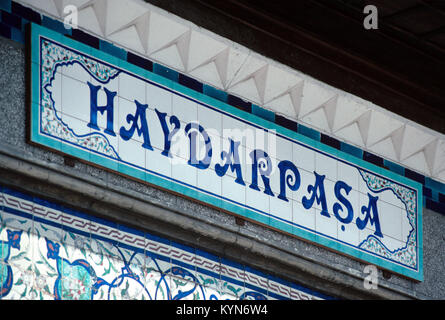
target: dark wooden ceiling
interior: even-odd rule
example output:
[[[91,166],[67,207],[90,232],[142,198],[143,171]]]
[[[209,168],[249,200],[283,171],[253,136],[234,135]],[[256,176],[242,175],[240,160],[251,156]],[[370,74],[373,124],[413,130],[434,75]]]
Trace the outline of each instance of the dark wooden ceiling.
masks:
[[[373,102],[382,107],[445,134],[445,0],[297,0],[293,1],[239,0],[145,0],[245,46],[327,83]],[[363,8],[370,3],[378,8],[378,30],[366,30],[363,26]]]

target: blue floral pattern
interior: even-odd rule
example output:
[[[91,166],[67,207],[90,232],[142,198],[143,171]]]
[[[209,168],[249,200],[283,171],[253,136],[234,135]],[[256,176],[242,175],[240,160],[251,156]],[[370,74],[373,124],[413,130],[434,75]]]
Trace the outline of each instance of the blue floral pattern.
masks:
[[[251,272],[239,265],[222,263],[219,258],[195,251],[195,249],[177,244],[146,234],[131,230],[123,231],[121,227],[88,216],[82,213],[72,214],[63,208],[46,202],[31,200],[25,195],[10,191],[0,193],[0,201],[3,205],[0,211],[0,236],[1,256],[0,263],[1,298],[10,299],[100,300],[120,300],[124,299],[151,300],[231,300],[252,299],[256,300],[275,299],[313,299],[330,298],[286,281],[255,272]]]
[[[62,120],[56,109],[55,102],[52,96],[52,87],[57,70],[63,66],[78,64],[81,66],[99,82],[105,83],[119,75],[119,71],[97,61],[89,58],[84,55],[80,55],[64,47],[41,38],[41,77],[40,128],[42,132],[79,146],[87,148],[116,159],[120,158],[105,136],[97,132],[79,136],[65,123]]]
[[[21,235],[22,231],[16,231],[6,230],[8,239],[7,241],[0,241],[0,298],[7,295],[10,291],[12,287],[13,279],[13,274],[11,266],[7,263],[12,249],[20,249],[20,243]]]
[[[416,268],[418,259],[417,250],[417,234],[416,230],[417,208],[417,195],[415,191],[371,173],[364,170],[359,170],[362,178],[366,183],[369,189],[376,193],[378,193],[389,189],[401,200],[405,207],[406,214],[408,218],[411,228],[405,247],[392,251],[385,247],[380,240],[373,236],[369,236],[365,241],[361,243],[360,248],[370,252],[411,267]]]

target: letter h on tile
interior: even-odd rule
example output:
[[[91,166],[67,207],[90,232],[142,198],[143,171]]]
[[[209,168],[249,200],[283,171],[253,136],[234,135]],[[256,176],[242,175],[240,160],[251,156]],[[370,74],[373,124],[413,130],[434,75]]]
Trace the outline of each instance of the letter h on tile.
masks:
[[[104,132],[110,135],[115,136],[113,128],[114,122],[113,124],[114,118],[114,99],[117,93],[109,90],[104,87],[107,99],[107,103],[106,106],[97,106],[98,91],[101,89],[101,85],[95,86],[89,82],[87,82],[90,89],[90,121],[87,126],[91,128],[96,130],[100,130],[97,124],[97,116],[98,110],[102,115],[105,111],[107,114],[107,124],[106,128]]]

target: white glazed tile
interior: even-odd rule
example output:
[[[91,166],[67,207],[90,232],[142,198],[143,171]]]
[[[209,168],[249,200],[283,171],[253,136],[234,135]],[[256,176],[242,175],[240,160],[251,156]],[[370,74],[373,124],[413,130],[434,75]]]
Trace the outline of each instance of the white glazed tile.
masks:
[[[315,152],[315,171],[320,175],[325,175],[327,179],[334,181],[338,180],[337,179],[337,161],[333,158],[329,157],[317,152],[316,154]]]
[[[23,219],[19,216],[3,211],[2,214],[3,224],[7,226],[7,228],[18,230],[30,231],[31,233],[33,230],[33,220],[27,219]],[[33,207],[34,205],[32,201],[25,200],[8,194],[4,193],[4,197],[6,198],[6,203],[3,205],[6,207],[13,208],[12,209],[24,211],[30,214],[32,214]],[[2,240],[7,240],[7,236],[6,238],[2,238]]]
[[[197,290],[193,290],[193,289],[196,285],[194,282],[185,280],[181,277],[171,277],[171,284],[170,291],[172,295],[172,299],[178,299],[175,297],[181,297],[181,300],[193,300],[197,299],[197,294],[201,293],[199,289]],[[188,294],[183,295],[186,292],[191,292]]]
[[[286,201],[280,199],[276,197],[270,197],[270,214],[279,218],[286,221],[292,222],[292,200]]]
[[[161,150],[155,148],[152,150],[144,149],[146,158],[145,159],[146,163],[145,164],[145,168],[152,171],[163,175],[167,177],[171,177],[172,171],[172,164],[170,159],[165,156],[161,154]]]
[[[8,231],[15,232],[20,232],[20,250],[16,248],[10,247],[10,251],[9,262],[14,261],[14,265],[21,270],[26,270],[29,265],[33,263],[33,258],[36,245],[38,238],[34,232],[34,224],[32,220],[27,219],[4,212],[3,213],[3,218],[4,228],[0,229],[0,241],[8,242]],[[22,257],[17,260],[16,256],[21,253],[22,252]],[[1,260],[0,263],[4,263]]]
[[[184,123],[181,123],[181,129],[172,137],[171,142],[170,152],[172,156],[173,165],[176,162],[175,159],[179,160],[180,163],[184,160],[189,160],[190,158],[190,141],[189,137],[185,134],[184,129]]]
[[[62,121],[67,125],[69,129],[71,129],[73,133],[77,136],[83,136],[91,133],[93,131],[88,126],[88,122],[83,121],[77,118],[70,116],[71,115],[62,114]]]
[[[293,199],[301,201],[301,198],[306,194],[307,190],[307,186],[311,181],[313,174],[301,169],[297,169],[299,173],[295,174],[292,170],[286,170],[285,173],[284,179],[285,195],[287,199]],[[274,162],[272,172],[270,176],[271,187],[277,198],[281,191],[281,174],[280,170],[278,166],[281,160],[276,159],[270,159]],[[299,181],[296,191],[291,189],[288,184],[288,179],[291,186],[295,185]]]
[[[201,126],[205,128],[205,130],[213,134],[215,134],[219,136],[222,136],[223,131],[222,130],[222,119],[223,117],[221,113],[219,112],[204,106],[198,105],[198,121]]]
[[[142,147],[142,142],[131,139],[127,141],[123,141],[122,139],[119,139],[119,154],[120,158],[124,161],[142,168],[145,168],[145,157],[146,149]]]
[[[361,212],[361,207],[360,203],[361,199],[360,200],[361,194],[357,191],[353,189],[352,188],[348,195],[346,195],[346,193],[343,189],[341,193],[350,203],[354,212],[354,216],[353,221],[355,221],[355,217]],[[339,213],[341,217],[346,217],[347,213],[346,207],[341,203],[339,202],[340,203],[343,210],[341,213]]]
[[[174,115],[182,122],[186,124],[197,121],[197,104],[193,101],[185,98],[176,94],[173,94],[172,99],[172,115]]]
[[[377,201],[377,206],[378,208],[381,231],[384,235],[394,238],[401,241],[402,231],[402,225],[401,208],[393,206],[382,201]]]
[[[380,225],[380,229],[384,237],[379,239],[386,245],[386,238],[391,237],[396,239],[401,240],[402,234],[402,227],[403,223],[402,221],[404,217],[400,208],[384,202],[379,199],[377,202],[377,206],[378,214]],[[365,216],[361,212],[361,207],[368,207],[369,203],[368,195],[360,194],[360,210],[357,215],[361,219],[363,220]],[[368,232],[362,231],[363,234],[372,234],[376,231],[375,224],[371,225],[370,221],[369,219],[365,229],[371,230]],[[372,212],[372,217],[374,217],[374,212]]]
[[[359,190],[359,179],[361,179],[360,174],[357,168],[340,161],[338,161],[338,180],[344,181],[345,182],[351,187],[355,190]]]
[[[77,80],[85,83],[89,80],[91,83],[92,78],[89,72],[82,66],[78,63],[74,63],[66,66],[62,66],[59,70],[58,68],[58,73],[60,69],[60,71],[63,75]]]
[[[364,179],[360,176],[359,181],[359,192],[367,197],[368,193],[379,198],[378,202],[383,201],[399,207],[404,209],[404,205],[402,201],[397,197],[393,191],[389,189],[376,193],[373,192],[367,185]],[[366,206],[368,203],[368,199],[366,198]]]
[[[292,213],[292,219],[294,223],[298,225],[308,229],[315,230],[315,209],[313,208],[308,209],[308,210],[304,208],[302,203],[298,201],[292,200],[292,204],[293,208]]]
[[[216,297],[219,301],[221,298],[221,293],[217,289],[212,287],[206,286],[205,289],[206,300],[210,300],[210,297]]]
[[[377,195],[379,198],[378,202],[379,201],[383,201],[392,205],[396,206],[400,208],[405,208],[405,206],[403,203],[396,195],[392,190],[386,190],[381,192],[380,191]]]
[[[203,170],[198,169],[197,172],[197,186],[202,189],[217,195],[219,196],[221,195],[222,185],[221,179],[216,175],[216,172],[211,169],[207,169]]]
[[[293,162],[293,155],[294,143],[284,138],[277,136],[276,135],[275,142],[275,151],[269,151],[270,156],[275,157],[278,159],[283,160],[287,160]],[[273,147],[273,144],[269,146]],[[275,156],[272,154],[276,154]]]
[[[300,168],[310,172],[313,172],[315,169],[315,152],[311,150],[296,143],[295,142],[292,146],[293,152],[293,162],[296,166],[296,167],[300,169]]]
[[[109,143],[115,150],[117,152],[121,142],[123,141],[119,134],[119,129],[120,127],[116,125],[116,121],[114,121],[115,125],[114,126],[114,130],[113,130],[115,134],[114,136],[106,132],[105,133],[106,127],[106,123],[101,124],[98,120],[98,124],[99,130],[96,130],[91,128],[91,133],[99,133],[107,139]]]
[[[246,178],[245,180],[249,182],[249,185],[252,181],[252,172],[253,168],[252,166],[254,162],[254,152],[255,150],[248,147],[245,147],[243,151],[245,154],[245,171]],[[278,168],[277,166],[280,161],[271,157],[267,154],[270,161],[270,172],[264,176],[270,179],[273,174],[277,174]],[[257,154],[258,166],[256,169],[257,171],[258,185],[264,187],[263,180],[260,173],[260,166],[267,163],[266,162],[263,157],[262,158],[258,152]],[[241,145],[239,150],[242,150]]]
[[[158,288],[158,284],[161,279],[161,273],[153,270],[149,268],[145,268],[144,271],[144,276],[141,280],[144,285],[145,290],[147,290],[153,300],[157,292],[157,288],[160,292],[160,288]],[[164,290],[167,288],[163,288]]]
[[[332,215],[329,217],[322,215],[320,210],[316,209],[315,212],[315,230],[319,233],[323,235],[328,236],[335,239],[337,238],[337,219]]]
[[[246,147],[250,149],[255,150],[253,149],[263,150],[270,156],[275,156],[276,143],[276,139],[274,139],[274,135],[270,134],[269,132],[262,129],[251,127],[249,127],[249,131],[252,131],[253,141],[253,145],[247,141],[246,142]]]
[[[152,84],[146,82],[146,96],[147,94],[146,100],[149,108],[153,110],[156,109],[160,112],[167,113],[167,115],[172,115],[172,93],[162,88]]]
[[[338,240],[345,242],[354,246],[358,246],[360,242],[360,231],[354,222],[352,222],[348,224],[343,224],[339,222],[338,222],[337,226],[337,230]]]
[[[256,149],[258,150],[262,150],[270,156],[274,156],[275,151],[276,147],[275,148],[276,141],[273,135],[262,129],[257,128],[253,127],[248,127],[246,132],[249,133],[247,137],[246,143],[246,147],[252,150]],[[250,136],[253,136],[253,145],[249,142]],[[248,132],[253,132],[251,134]],[[270,152],[271,149],[273,153]]]
[[[368,193],[372,193],[372,192],[368,187],[364,178],[360,175],[359,178],[359,186],[358,190],[361,191],[359,192],[366,195]]]
[[[90,90],[87,84],[71,78],[64,76],[62,78],[62,111],[63,113],[87,122],[91,121],[90,120]]]
[[[230,138],[235,141],[240,143],[241,145],[250,147],[251,148],[254,144],[255,131],[249,126],[249,129],[245,123],[238,119],[230,116],[224,115],[222,118],[222,132],[223,130],[222,136],[228,140]]]
[[[314,174],[310,174],[302,170],[300,173],[302,177],[302,185],[300,186],[303,192],[298,194],[302,197],[296,199],[303,202],[303,198],[310,199],[314,196],[314,192],[316,192],[316,195],[312,204],[312,207],[322,211],[323,207],[323,199],[321,195],[321,185],[316,189],[311,189],[311,192],[308,191],[309,186],[314,186],[316,179]],[[332,215],[332,208],[334,204],[337,200],[334,194],[334,182],[325,178],[323,182],[324,194],[324,198],[326,201],[326,210]],[[317,197],[321,201],[317,203]]]
[[[182,163],[172,164],[172,178],[173,178],[187,184],[192,186],[196,186],[197,182],[197,171],[198,169],[184,162],[185,163]]]
[[[104,256],[103,270],[95,270],[97,276],[102,278],[109,283],[110,283],[115,279],[121,274],[121,270],[125,267],[125,265],[121,258],[117,257],[111,257],[109,256],[105,258]],[[113,296],[120,294],[121,288],[115,286],[114,290],[109,290],[111,299],[113,299]]]
[[[248,186],[249,185],[243,186],[235,182],[235,178],[227,174],[222,177],[222,196],[234,201],[238,203],[243,205],[245,204],[246,196],[246,190]]]
[[[258,188],[261,190],[255,190],[249,187],[246,187],[246,205],[253,208],[260,210],[264,213],[269,213],[269,200],[270,196],[264,193],[264,188],[260,187]]]
[[[133,102],[136,100],[142,104],[146,104],[145,82],[126,73],[123,72],[118,76],[119,80],[119,88],[118,95],[121,97]]]

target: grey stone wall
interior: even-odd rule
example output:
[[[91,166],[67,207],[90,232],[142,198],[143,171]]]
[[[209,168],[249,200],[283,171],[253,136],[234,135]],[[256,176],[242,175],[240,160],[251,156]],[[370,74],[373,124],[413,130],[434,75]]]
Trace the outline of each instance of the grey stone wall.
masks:
[[[423,223],[424,245],[424,282],[416,282],[379,269],[379,284],[377,290],[366,290],[363,285],[365,264],[328,250],[247,221],[240,222],[233,216],[147,185],[78,161],[69,161],[61,155],[31,145],[26,142],[26,98],[27,90],[25,49],[19,44],[0,38],[0,183],[82,210],[88,213],[112,219],[225,257],[336,297],[349,299],[372,298],[404,299],[409,298],[432,299],[445,299],[445,274],[443,270],[445,263],[445,215],[424,209]]]

